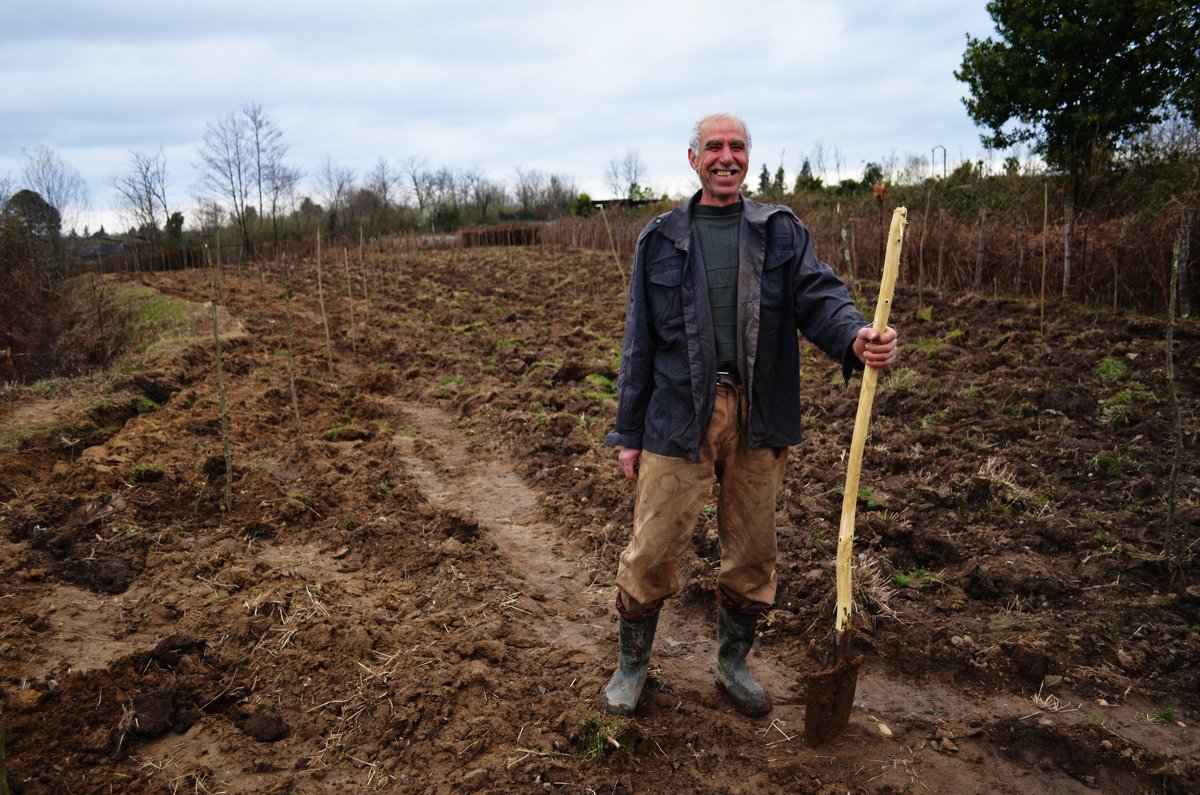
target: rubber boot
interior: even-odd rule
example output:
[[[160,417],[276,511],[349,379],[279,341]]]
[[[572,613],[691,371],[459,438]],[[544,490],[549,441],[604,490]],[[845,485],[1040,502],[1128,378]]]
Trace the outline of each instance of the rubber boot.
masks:
[[[772,708],[770,696],[750,675],[746,662],[746,658],[754,642],[758,616],[733,610],[722,604],[718,606],[718,652],[717,685],[729,698],[740,713],[753,717],[765,716]]]
[[[636,707],[645,682],[649,666],[650,653],[658,621],[658,612],[649,617],[637,621],[621,617],[619,628],[620,653],[619,664],[603,692],[606,711],[611,714],[631,715]]]

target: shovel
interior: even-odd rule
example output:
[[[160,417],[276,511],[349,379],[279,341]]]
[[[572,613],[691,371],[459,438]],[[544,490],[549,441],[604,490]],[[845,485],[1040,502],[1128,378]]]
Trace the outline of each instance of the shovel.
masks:
[[[810,674],[807,678],[805,734],[809,746],[818,746],[839,736],[847,727],[854,700],[858,674],[863,658],[861,654],[850,657],[850,622],[852,607],[851,566],[856,506],[862,457],[869,428],[870,414],[879,371],[868,365],[863,373],[861,390],[852,439],[843,501],[836,560],[835,663],[833,668]],[[885,331],[898,270],[907,212],[905,207],[896,207],[889,230],[879,296],[873,326],[877,334]]]

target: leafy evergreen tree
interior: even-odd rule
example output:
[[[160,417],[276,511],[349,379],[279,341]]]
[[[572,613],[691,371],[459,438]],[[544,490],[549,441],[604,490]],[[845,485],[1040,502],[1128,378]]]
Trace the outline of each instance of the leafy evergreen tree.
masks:
[[[970,89],[964,102],[971,118],[988,132],[980,138],[987,147],[1004,148],[1026,141],[1053,166],[1067,174],[1063,293],[1069,291],[1072,209],[1080,198],[1084,180],[1096,165],[1105,163],[1119,143],[1156,123],[1171,105],[1197,119],[1200,73],[1200,7],[1192,0],[992,0],[986,7],[996,25],[997,39],[968,37],[961,67],[954,75]]]

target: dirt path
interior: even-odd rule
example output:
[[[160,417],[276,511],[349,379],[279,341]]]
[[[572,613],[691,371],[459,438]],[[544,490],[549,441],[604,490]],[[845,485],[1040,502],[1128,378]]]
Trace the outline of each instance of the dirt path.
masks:
[[[856,769],[856,780],[901,786],[917,780],[932,792],[984,792],[1038,795],[1047,792],[1082,795],[1095,790],[1046,764],[1041,774],[1032,774],[1019,759],[1007,758],[981,739],[989,728],[1010,720],[1070,726],[1081,721],[1079,696],[1063,692],[1057,701],[1042,701],[1063,709],[1056,713],[1027,700],[1004,696],[983,699],[951,687],[921,686],[891,675],[876,663],[865,666],[859,679],[855,715],[844,739],[821,749],[806,749],[803,739],[804,671],[789,670],[772,651],[760,648],[752,660],[756,676],[775,696],[775,710],[765,720],[747,721],[769,746],[798,753],[805,762],[837,776],[866,758],[874,761],[874,769]],[[540,608],[528,614],[529,623],[548,648],[563,645],[581,650],[607,674],[617,650],[610,605],[612,588],[603,584],[605,573],[592,570],[582,562],[583,550],[572,546],[554,525],[539,520],[539,497],[513,470],[506,453],[461,432],[450,414],[436,407],[407,402],[401,412],[413,424],[395,439],[405,464],[415,476],[424,494],[437,505],[473,519],[521,573],[529,588],[517,595],[531,598]],[[656,646],[644,715],[682,701],[720,703],[711,679],[716,649],[710,617],[672,602],[664,611]],[[1142,743],[1155,741],[1152,723],[1140,719],[1134,705],[1113,705],[1105,724],[1114,735]],[[904,730],[919,726],[931,734],[937,749]],[[1200,753],[1199,735],[1193,735],[1190,745],[1178,751],[1186,756]],[[895,736],[907,734],[915,744],[898,743]],[[988,771],[986,782],[977,779],[980,767]]]

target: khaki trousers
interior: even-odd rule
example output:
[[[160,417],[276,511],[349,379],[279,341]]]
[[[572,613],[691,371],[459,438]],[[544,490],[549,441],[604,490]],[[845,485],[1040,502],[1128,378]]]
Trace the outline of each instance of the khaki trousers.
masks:
[[[714,411],[699,451],[700,462],[643,451],[640,458],[632,539],[620,556],[616,582],[624,610],[631,614],[652,612],[682,587],[676,566],[692,539],[700,512],[716,479],[719,487],[716,519],[722,559],[717,586],[743,611],[762,611],[773,605],[777,585],[775,566],[777,558],[775,500],[786,466],[788,448],[749,449],[743,429],[746,421],[743,388],[722,383],[718,387]]]

